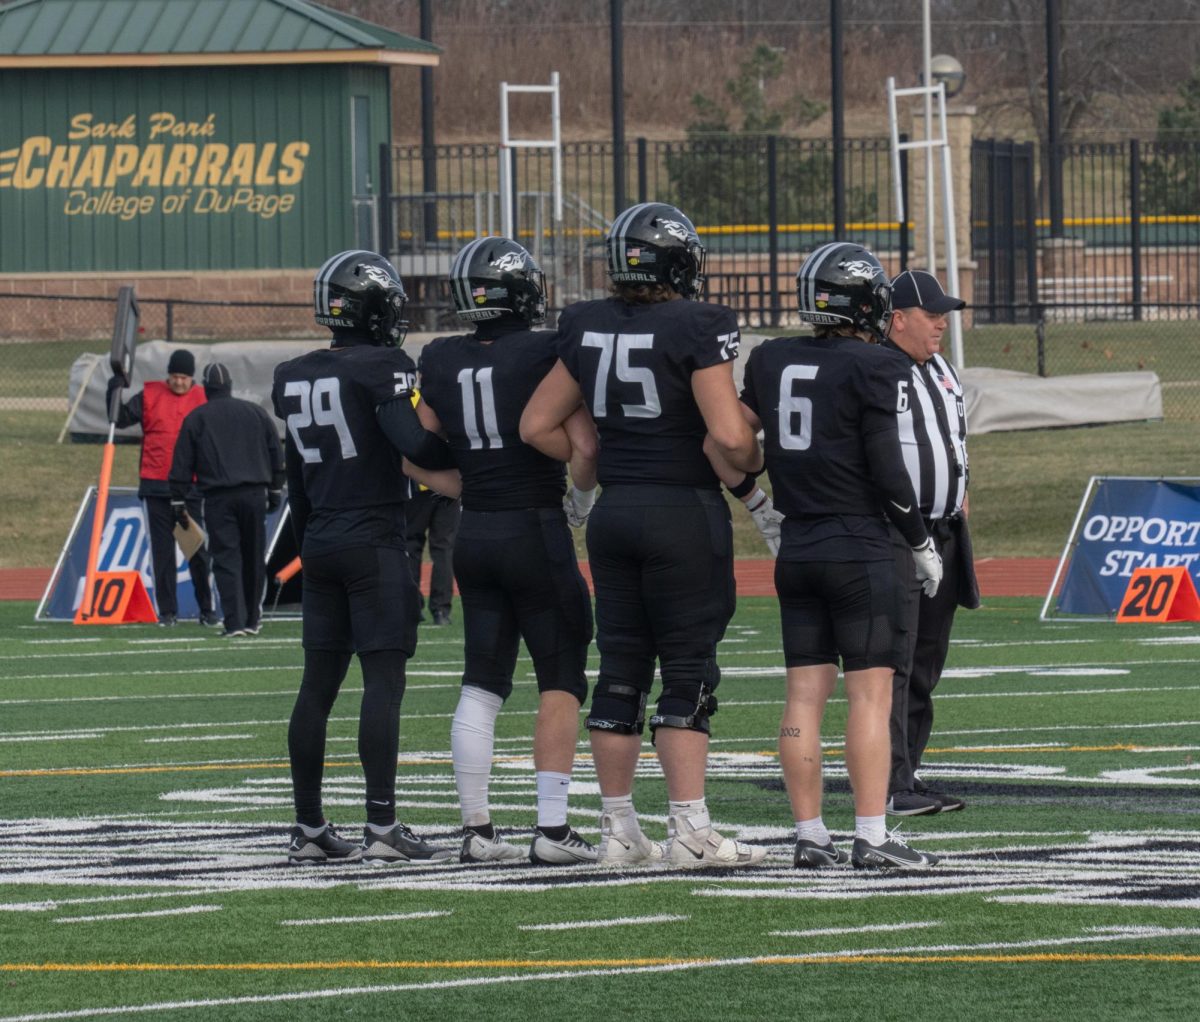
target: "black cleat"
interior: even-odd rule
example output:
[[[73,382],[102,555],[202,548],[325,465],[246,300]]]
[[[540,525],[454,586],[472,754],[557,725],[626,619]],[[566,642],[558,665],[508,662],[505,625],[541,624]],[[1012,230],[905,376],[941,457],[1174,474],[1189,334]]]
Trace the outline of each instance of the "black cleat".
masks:
[[[919,793],[912,791],[896,791],[889,796],[886,806],[886,814],[897,816],[911,816],[933,814],[943,810],[940,802],[926,793]]]
[[[851,857],[852,865],[857,869],[927,869],[937,864],[940,860],[938,856],[910,848],[892,832],[880,845],[872,845],[862,838],[855,838]]]
[[[328,822],[316,836],[308,836],[299,825],[292,827],[289,834],[288,861],[293,865],[325,864],[331,862],[353,862],[360,858],[362,849],[360,845],[342,839]]]
[[[412,861],[443,862],[450,860],[456,854],[453,849],[432,845],[417,836],[405,824],[397,823],[384,834],[377,833],[369,827],[365,828],[362,849],[362,860],[369,864],[387,864]]]
[[[850,862],[850,854],[844,850],[836,847],[831,841],[825,845],[818,845],[814,842],[804,839],[798,839],[796,845],[793,865],[797,868],[812,869],[845,864]]]

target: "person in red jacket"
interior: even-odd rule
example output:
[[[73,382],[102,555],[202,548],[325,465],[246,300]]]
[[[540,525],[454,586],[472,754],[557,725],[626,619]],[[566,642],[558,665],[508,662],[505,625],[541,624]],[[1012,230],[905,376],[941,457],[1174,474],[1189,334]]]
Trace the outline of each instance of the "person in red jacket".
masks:
[[[147,381],[142,391],[120,406],[116,423],[119,429],[140,423],[143,433],[140,461],[138,495],[143,501],[151,550],[154,579],[154,594],[160,625],[175,626],[178,616],[176,581],[176,545],[173,536],[174,521],[168,479],[175,446],[182,423],[187,414],[207,400],[203,388],[194,386],[195,361],[192,352],[178,348],[169,357],[166,381]],[[206,545],[202,545],[188,563],[202,625],[213,626],[221,621],[214,611],[211,579],[211,559]],[[187,499],[188,514],[203,527],[202,502],[194,487]],[[108,383],[109,395],[120,386],[120,380],[114,376]]]

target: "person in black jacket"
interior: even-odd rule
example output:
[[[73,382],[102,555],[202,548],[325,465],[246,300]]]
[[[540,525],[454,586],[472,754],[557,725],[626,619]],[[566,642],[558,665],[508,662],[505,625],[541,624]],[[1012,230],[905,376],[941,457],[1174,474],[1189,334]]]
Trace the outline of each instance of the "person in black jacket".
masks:
[[[207,401],[185,417],[175,449],[170,475],[173,511],[179,524],[187,524],[186,491],[193,476],[202,495],[215,576],[224,616],[224,637],[259,634],[262,603],[265,587],[265,513],[280,506],[285,475],[283,452],[274,422],[266,411],[254,403],[233,397],[231,374],[222,363],[211,363],[204,369],[203,380]]]

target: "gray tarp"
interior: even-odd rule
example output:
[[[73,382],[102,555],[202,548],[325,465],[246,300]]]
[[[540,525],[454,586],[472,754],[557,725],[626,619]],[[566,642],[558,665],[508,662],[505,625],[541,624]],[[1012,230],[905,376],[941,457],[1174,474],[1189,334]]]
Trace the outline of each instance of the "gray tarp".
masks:
[[[233,380],[233,396],[256,402],[273,415],[270,396],[274,368],[277,364],[329,343],[315,339],[307,341],[244,341],[209,344],[183,344],[157,340],[138,344],[131,387],[122,394],[126,401],[141,390],[147,380],[164,380],[170,353],[181,348],[191,351],[196,360],[196,377],[198,383],[205,366],[212,362],[222,362],[229,370]],[[76,360],[70,371],[69,390],[70,407],[74,409],[68,421],[68,431],[73,435],[107,436],[108,426],[105,398],[107,383],[111,375],[107,354],[86,353]],[[141,438],[140,426],[117,431],[117,436]],[[75,403],[81,387],[87,387],[77,407]]]
[[[1036,375],[991,368],[967,368],[961,372],[969,430],[972,435],[998,431],[1072,426],[1163,418],[1161,387],[1157,374],[1150,372],[1097,373],[1042,378]]]
[[[1103,373],[1043,378],[1030,374],[987,368],[967,368],[962,375],[969,427],[972,434],[1000,431],[1156,419],[1163,418],[1161,388],[1157,375],[1151,372]],[[195,354],[198,379],[205,365],[217,360],[227,366],[233,378],[233,395],[257,402],[271,413],[270,392],[274,368],[278,363],[329,343],[315,338],[307,341],[244,341],[209,344],[179,344],[156,340],[138,345],[132,388],[123,393],[126,400],[140,390],[146,380],[164,379],[170,352],[182,347]],[[67,428],[74,435],[106,436],[105,388],[110,374],[106,354],[84,354],[77,359],[70,372],[69,398],[74,409]],[[751,349],[764,339],[761,335],[745,335],[734,375],[740,392],[744,365]],[[417,361],[421,347],[435,334],[419,334],[408,338],[404,349]],[[139,427],[118,431],[118,436],[141,437]],[[76,409],[74,403],[84,383],[87,388]]]

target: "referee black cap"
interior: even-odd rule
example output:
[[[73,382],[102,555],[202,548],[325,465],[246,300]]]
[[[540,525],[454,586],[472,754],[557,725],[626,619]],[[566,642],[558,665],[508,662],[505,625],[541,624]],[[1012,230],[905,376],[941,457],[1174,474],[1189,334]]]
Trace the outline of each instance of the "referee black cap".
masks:
[[[966,304],[963,300],[947,295],[942,288],[935,276],[925,271],[915,270],[901,272],[892,282],[892,308],[900,310],[917,307],[937,315],[963,309]]]

